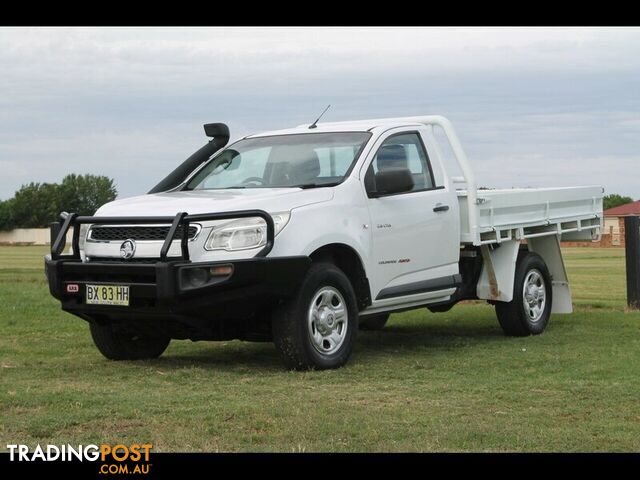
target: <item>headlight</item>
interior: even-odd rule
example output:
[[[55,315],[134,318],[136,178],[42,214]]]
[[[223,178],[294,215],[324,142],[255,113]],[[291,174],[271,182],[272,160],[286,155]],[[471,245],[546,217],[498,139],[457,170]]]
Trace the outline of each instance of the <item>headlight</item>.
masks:
[[[80,225],[79,238],[79,248],[82,252],[85,248],[85,244],[88,232],[91,225],[87,224],[82,224]]]
[[[267,240],[266,223],[263,218],[257,217],[235,220],[213,228],[205,244],[205,250],[220,250],[233,251],[257,248],[265,245]],[[272,216],[274,223],[274,234],[277,236],[279,232],[283,229],[290,219],[290,212],[274,213]]]

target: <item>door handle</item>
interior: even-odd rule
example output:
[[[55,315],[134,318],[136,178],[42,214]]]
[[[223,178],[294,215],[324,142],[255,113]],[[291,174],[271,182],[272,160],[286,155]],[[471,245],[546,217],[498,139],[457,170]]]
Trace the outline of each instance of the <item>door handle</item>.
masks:
[[[444,212],[449,210],[449,206],[438,203],[433,209],[434,212]]]

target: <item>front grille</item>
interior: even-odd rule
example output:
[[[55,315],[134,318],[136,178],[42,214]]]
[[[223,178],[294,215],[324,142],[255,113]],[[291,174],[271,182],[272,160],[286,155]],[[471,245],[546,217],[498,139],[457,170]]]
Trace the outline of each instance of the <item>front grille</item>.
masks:
[[[168,235],[170,227],[166,226],[95,226],[90,229],[89,239],[99,241],[123,241],[127,239],[132,239],[138,241],[164,241]],[[194,226],[188,226],[188,238],[191,239],[195,237],[198,231],[198,227]],[[173,239],[178,239],[182,237],[183,226],[179,226]]]

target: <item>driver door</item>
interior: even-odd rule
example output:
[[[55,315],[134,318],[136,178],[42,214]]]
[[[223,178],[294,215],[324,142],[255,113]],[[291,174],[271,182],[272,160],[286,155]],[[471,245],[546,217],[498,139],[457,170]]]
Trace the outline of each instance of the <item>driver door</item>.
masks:
[[[381,141],[367,168],[364,181],[372,229],[373,274],[370,279],[374,307],[406,302],[409,298],[418,302],[440,299],[454,292],[458,280],[459,241],[458,204],[456,194],[450,187],[445,175],[439,174],[434,176],[434,168],[442,169],[440,162],[431,162],[420,131],[400,131],[396,130],[396,134],[392,131]],[[388,169],[408,169],[414,181],[411,190],[380,196],[376,195],[375,177],[378,172]],[[434,178],[440,178],[443,185],[436,185]]]

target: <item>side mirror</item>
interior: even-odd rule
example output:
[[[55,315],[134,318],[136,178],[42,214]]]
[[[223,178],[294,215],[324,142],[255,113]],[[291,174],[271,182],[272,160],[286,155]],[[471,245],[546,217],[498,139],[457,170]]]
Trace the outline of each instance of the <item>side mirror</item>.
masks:
[[[410,191],[414,188],[414,179],[409,169],[405,168],[391,168],[379,171],[375,175],[375,191],[369,192],[371,197],[377,197]]]
[[[239,152],[233,149],[228,149],[225,151],[215,159],[216,165],[214,169],[220,166],[225,165],[223,170],[236,170],[241,165],[241,160]]]

